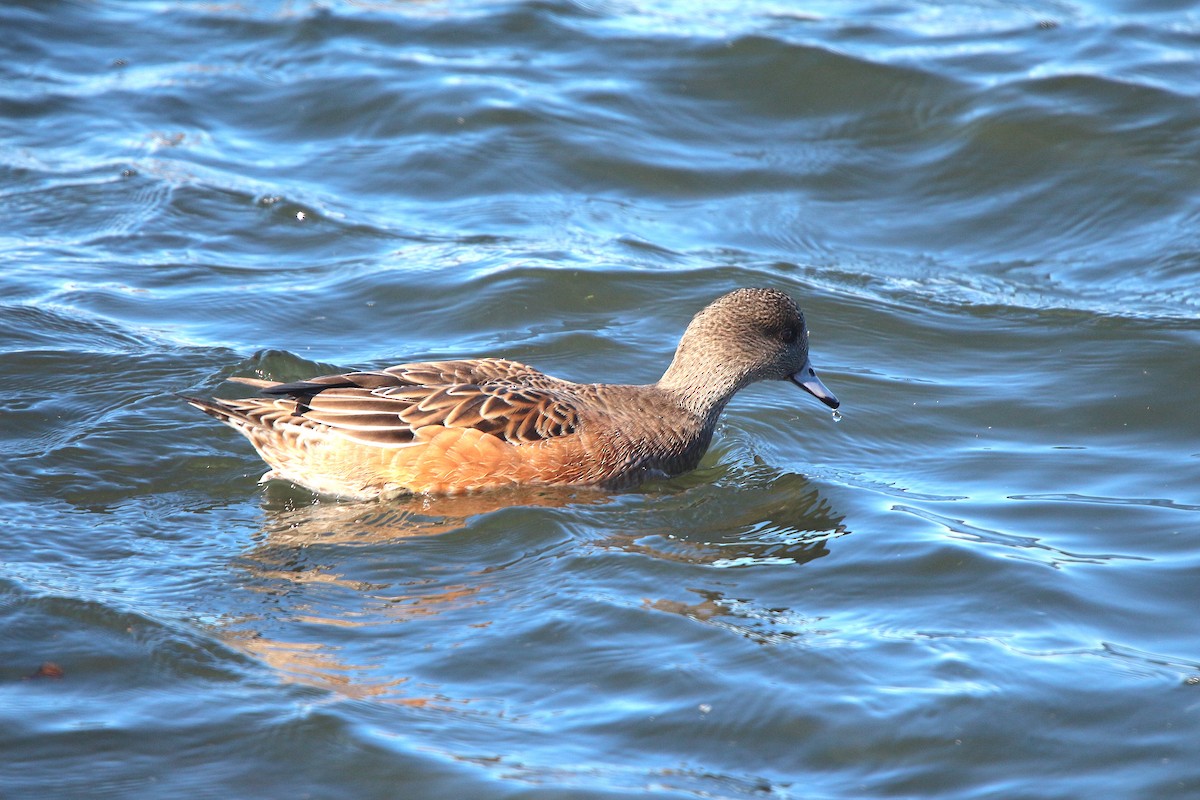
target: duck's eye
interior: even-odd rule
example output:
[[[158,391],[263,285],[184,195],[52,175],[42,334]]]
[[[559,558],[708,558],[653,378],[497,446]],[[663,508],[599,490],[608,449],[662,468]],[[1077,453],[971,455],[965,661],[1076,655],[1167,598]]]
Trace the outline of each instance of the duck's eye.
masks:
[[[792,327],[788,327],[783,330],[781,337],[783,342],[789,344],[794,343],[798,337],[798,332],[796,328]]]

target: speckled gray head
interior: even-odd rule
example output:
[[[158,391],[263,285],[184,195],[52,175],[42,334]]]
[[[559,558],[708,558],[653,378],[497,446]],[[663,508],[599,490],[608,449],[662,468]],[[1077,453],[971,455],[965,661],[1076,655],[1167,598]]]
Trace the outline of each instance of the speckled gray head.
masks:
[[[790,296],[778,290],[766,288],[745,288],[733,291],[716,299],[696,315],[686,329],[673,362],[663,379],[665,384],[686,384],[701,396],[705,393],[695,387],[708,385],[709,393],[727,397],[740,388],[760,380],[790,380],[831,408],[837,409],[839,401],[818,377],[809,359],[807,329],[802,311]]]

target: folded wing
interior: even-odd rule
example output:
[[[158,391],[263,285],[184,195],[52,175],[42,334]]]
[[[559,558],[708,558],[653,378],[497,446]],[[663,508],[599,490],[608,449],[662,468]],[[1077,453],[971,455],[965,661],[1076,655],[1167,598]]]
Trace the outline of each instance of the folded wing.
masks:
[[[517,445],[573,434],[580,423],[577,406],[566,382],[548,376],[526,365],[498,358],[465,361],[426,362],[400,365],[383,370],[327,375],[299,382],[275,384],[253,380],[245,380],[276,400],[258,400],[258,413],[271,415],[271,427],[292,426],[311,429],[317,427],[361,443],[386,447],[407,446],[417,440],[417,430],[428,427],[473,428]]]

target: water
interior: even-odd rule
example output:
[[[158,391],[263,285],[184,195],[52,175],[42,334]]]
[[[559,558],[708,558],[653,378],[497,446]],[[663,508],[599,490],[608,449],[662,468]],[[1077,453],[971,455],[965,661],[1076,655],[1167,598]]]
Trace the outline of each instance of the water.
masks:
[[[1035,798],[1200,796],[1195,740],[1200,719],[1200,432],[1195,399],[1200,391],[1200,15],[1183,2],[679,3],[478,2],[270,4],[33,3],[0,9],[5,58],[0,66],[0,483],[6,534],[0,541],[0,797],[510,797]],[[757,385],[734,399],[699,470],[631,492],[536,491],[355,506],[256,481],[263,468],[241,437],[186,407],[174,393],[236,392],[221,379],[260,370],[282,379],[422,358],[506,355],[574,380],[654,381],[692,313],[717,295],[740,285],[778,286],[805,306],[816,369],[844,404],[841,423],[793,385]]]

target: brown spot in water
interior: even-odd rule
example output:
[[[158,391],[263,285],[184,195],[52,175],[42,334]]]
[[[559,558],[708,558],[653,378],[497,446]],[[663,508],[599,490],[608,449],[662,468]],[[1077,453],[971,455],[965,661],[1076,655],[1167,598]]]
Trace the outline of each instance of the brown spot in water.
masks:
[[[61,679],[65,674],[63,668],[55,662],[48,661],[42,663],[36,670],[25,678],[26,680],[44,678],[50,678]]]

